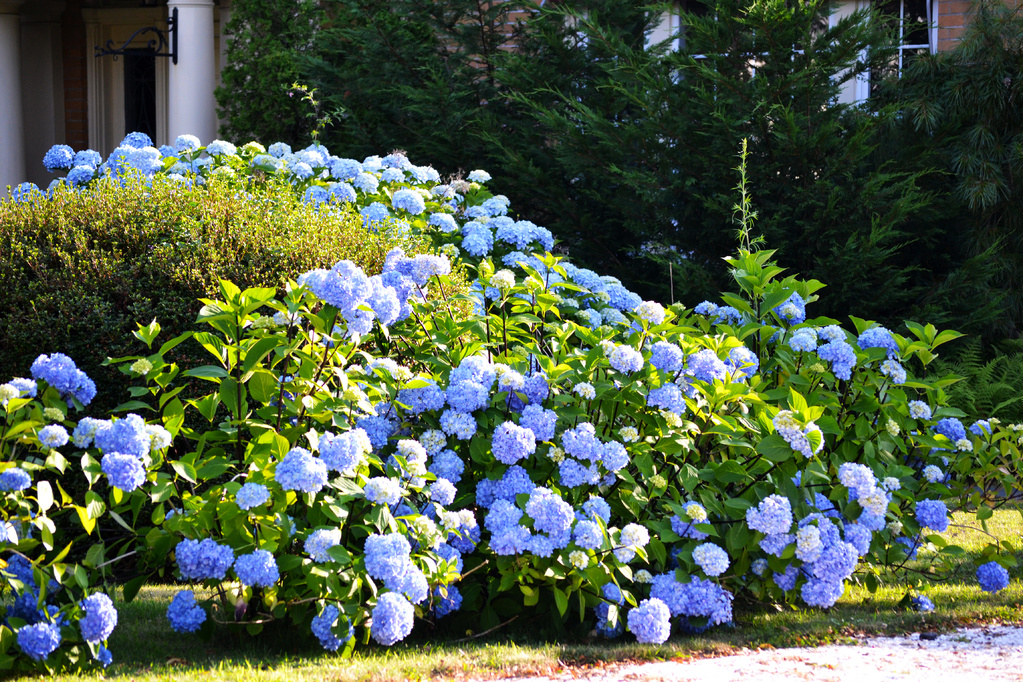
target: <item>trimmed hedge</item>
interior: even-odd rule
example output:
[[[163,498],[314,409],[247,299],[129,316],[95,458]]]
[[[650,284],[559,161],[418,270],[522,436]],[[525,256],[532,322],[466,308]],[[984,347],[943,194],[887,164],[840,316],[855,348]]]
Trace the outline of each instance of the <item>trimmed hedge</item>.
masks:
[[[0,314],[0,375],[26,376],[33,357],[57,350],[69,354],[97,384],[98,396],[89,411],[101,415],[128,398],[126,376],[100,364],[107,358],[136,353],[138,343],[130,333],[156,317],[165,332],[173,336],[190,328],[200,307],[197,299],[215,294],[219,279],[230,279],[244,287],[265,286],[282,287],[295,273],[349,259],[371,273],[380,271],[387,251],[397,245],[420,252],[410,236],[370,232],[355,211],[319,211],[304,203],[277,180],[254,183],[243,193],[235,184],[213,178],[205,187],[191,187],[159,177],[147,182],[135,177],[120,184],[108,181],[78,192],[65,186],[54,188],[52,201],[0,202],[0,290],[6,292]],[[174,351],[179,362],[187,358],[180,346]]]

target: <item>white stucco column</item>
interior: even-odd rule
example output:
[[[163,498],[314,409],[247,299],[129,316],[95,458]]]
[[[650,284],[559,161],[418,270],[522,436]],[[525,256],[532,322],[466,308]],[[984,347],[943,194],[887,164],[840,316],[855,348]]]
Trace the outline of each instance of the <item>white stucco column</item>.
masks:
[[[24,134],[21,89],[21,61],[20,57],[21,27],[19,10],[22,0],[0,0],[0,94],[0,168],[0,195],[7,195],[7,185],[15,186],[25,181]]]
[[[178,8],[177,37],[177,64],[168,64],[168,143],[172,143],[177,136],[183,134],[197,135],[204,146],[216,138],[217,128],[216,105],[214,95],[216,84],[216,61],[214,15],[214,0],[168,0],[168,15]]]

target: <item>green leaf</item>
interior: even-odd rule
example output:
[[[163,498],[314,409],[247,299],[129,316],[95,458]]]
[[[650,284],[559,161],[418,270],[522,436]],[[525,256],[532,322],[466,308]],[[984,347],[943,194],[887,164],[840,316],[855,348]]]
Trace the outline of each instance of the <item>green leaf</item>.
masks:
[[[171,461],[170,465],[178,475],[192,483],[197,483],[197,472],[194,466],[189,463],[181,461]]]
[[[252,370],[262,359],[280,343],[280,339],[273,336],[260,339],[250,348],[245,351],[245,358],[242,364],[242,373],[245,374]]]
[[[152,343],[160,331],[161,327],[154,318],[150,324],[146,326],[138,324],[138,330],[132,333],[134,336],[142,341],[150,348],[152,347]]]
[[[215,381],[229,376],[228,371],[222,367],[210,365],[206,365],[184,371],[183,376],[208,380]]]
[[[780,436],[776,434],[771,434],[760,441],[757,445],[756,452],[773,462],[778,463],[786,461],[792,457],[794,452],[789,444]]]
[[[748,472],[737,462],[733,460],[728,460],[721,463],[713,469],[713,474],[715,479],[724,483],[731,483],[745,480],[751,478]]]
[[[265,370],[256,370],[250,376],[246,384],[248,388],[249,393],[253,399],[260,403],[266,404],[277,397],[279,393],[279,385],[276,376],[270,372]]]
[[[91,519],[98,519],[103,515],[106,510],[106,505],[101,497],[95,492],[90,490],[85,494],[86,508],[88,514]]]
[[[39,482],[36,487],[36,493],[40,513],[45,513],[53,504],[54,501],[52,489],[49,482],[44,480]]]
[[[556,605],[560,615],[563,616],[567,613],[568,607],[568,598],[565,592],[557,587],[553,587]]]

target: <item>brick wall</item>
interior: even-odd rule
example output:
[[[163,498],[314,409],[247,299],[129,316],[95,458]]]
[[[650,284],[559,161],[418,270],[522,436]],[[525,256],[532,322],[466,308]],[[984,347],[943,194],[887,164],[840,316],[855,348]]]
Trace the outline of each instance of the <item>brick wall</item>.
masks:
[[[939,52],[952,49],[961,37],[964,30],[970,21],[972,3],[968,0],[938,0],[938,23],[937,48]],[[1023,0],[1004,0],[1007,6],[1015,8],[1023,4]]]
[[[88,112],[87,61],[89,54],[86,44],[86,29],[82,14],[82,0],[68,0],[62,18],[62,34],[64,85],[65,125],[66,143],[76,150],[88,148]]]

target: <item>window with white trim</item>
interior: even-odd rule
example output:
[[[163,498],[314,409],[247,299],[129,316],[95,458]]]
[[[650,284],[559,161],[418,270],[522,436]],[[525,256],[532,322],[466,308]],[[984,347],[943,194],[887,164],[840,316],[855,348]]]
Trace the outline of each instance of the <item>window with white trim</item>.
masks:
[[[871,72],[871,93],[875,90],[879,81],[883,78],[899,77],[906,65],[917,55],[935,52],[935,31],[931,29],[937,23],[936,8],[936,0],[889,0],[875,5],[891,23],[896,36],[897,51],[888,65]]]

